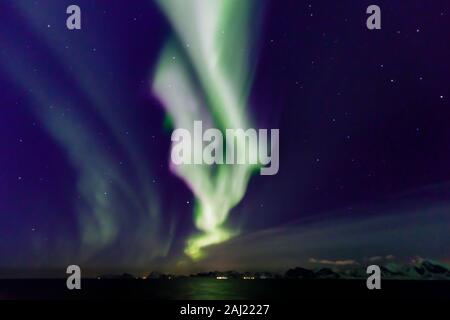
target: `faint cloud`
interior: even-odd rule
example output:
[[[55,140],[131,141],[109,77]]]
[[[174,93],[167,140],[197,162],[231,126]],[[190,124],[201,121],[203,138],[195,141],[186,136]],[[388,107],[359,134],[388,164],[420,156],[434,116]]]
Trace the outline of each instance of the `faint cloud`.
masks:
[[[354,265],[359,265],[359,263],[357,261],[353,260],[329,260],[310,258],[309,261],[311,263],[327,265],[341,266]]]
[[[372,262],[383,260],[383,257],[381,256],[373,256],[375,257],[371,257],[368,259],[371,263]]]
[[[395,258],[395,256],[391,254],[384,256],[374,256],[367,259],[369,262],[373,262],[385,260],[394,260]]]

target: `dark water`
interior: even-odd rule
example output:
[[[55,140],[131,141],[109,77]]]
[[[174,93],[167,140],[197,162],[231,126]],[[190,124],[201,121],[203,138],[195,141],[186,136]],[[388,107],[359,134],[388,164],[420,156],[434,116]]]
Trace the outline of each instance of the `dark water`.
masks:
[[[83,299],[165,299],[190,300],[207,300],[276,299],[411,299],[450,299],[450,281],[402,281],[388,280],[382,281],[382,290],[367,290],[365,281],[361,280],[220,280],[204,278],[186,278],[188,279],[165,280],[96,280],[90,279],[82,280],[82,290],[67,290],[65,280],[0,280],[0,299],[60,299],[64,300]]]

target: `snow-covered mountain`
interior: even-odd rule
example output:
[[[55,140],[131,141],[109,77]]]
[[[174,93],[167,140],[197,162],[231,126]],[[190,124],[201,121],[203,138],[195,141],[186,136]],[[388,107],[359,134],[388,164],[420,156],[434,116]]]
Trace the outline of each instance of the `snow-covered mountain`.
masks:
[[[389,263],[385,265],[380,265],[383,280],[384,279],[424,280],[450,280],[450,267],[444,264],[435,261],[420,259],[410,264],[405,264]],[[336,270],[332,270],[328,268],[324,268],[311,270],[299,267],[286,271],[285,278],[310,279],[364,279],[368,277],[365,267],[361,266],[359,267]]]

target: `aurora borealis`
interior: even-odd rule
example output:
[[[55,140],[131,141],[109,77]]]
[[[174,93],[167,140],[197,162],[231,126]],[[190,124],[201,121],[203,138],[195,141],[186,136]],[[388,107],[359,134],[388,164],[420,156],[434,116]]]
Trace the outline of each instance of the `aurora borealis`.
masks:
[[[158,1],[177,33],[178,41],[173,40],[167,44],[161,57],[155,78],[154,91],[166,108],[176,128],[185,128],[193,131],[194,122],[199,120],[215,128],[248,128],[247,99],[250,83],[249,51],[247,47],[249,43],[252,13],[253,1],[218,1],[198,0],[190,2],[182,2],[174,0]],[[188,240],[188,246],[185,252],[194,259],[201,256],[200,248],[227,240],[233,233],[222,227],[230,211],[244,196],[252,168],[252,165],[238,166],[230,166],[222,165],[217,168],[206,165],[182,165],[172,167],[173,171],[184,180],[196,197],[195,224],[204,233]],[[187,62],[192,65],[194,75],[189,74]],[[238,149],[246,148],[241,144],[237,145]],[[199,84],[195,86],[194,79],[198,79]],[[178,95],[172,95],[175,90]]]
[[[76,1],[82,12],[82,30],[66,30],[66,9],[72,0],[0,1],[0,277],[61,275],[68,264],[79,264],[88,275],[110,272],[145,274],[153,270],[181,273],[210,270],[283,270],[294,266],[348,263],[362,264],[374,257],[392,257],[404,263],[418,256],[449,263],[450,153],[450,88],[450,24],[447,1],[377,2],[383,13],[382,29],[371,32],[365,27],[366,1],[286,1],[196,0]],[[170,163],[171,133],[176,127],[191,128],[196,120],[201,120],[205,128],[280,128],[280,171],[274,176],[259,176],[259,167],[250,165],[174,165]]]

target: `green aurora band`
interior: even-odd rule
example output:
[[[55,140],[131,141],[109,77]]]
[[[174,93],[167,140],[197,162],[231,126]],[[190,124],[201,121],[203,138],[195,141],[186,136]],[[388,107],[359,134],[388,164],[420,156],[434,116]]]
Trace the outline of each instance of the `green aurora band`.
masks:
[[[34,244],[39,263],[44,264],[57,256],[67,264],[75,260],[87,268],[98,268],[97,260],[107,249],[127,246],[122,260],[109,260],[110,264],[125,268],[133,261],[144,268],[154,259],[159,259],[168,256],[175,226],[172,222],[167,229],[162,222],[158,191],[151,182],[154,176],[147,166],[148,159],[142,146],[137,143],[132,131],[128,132],[130,125],[127,109],[122,107],[133,95],[123,90],[122,83],[111,77],[107,82],[102,75],[107,73],[116,74],[120,71],[121,61],[118,56],[93,55],[88,49],[95,42],[99,52],[106,51],[96,34],[77,39],[79,45],[66,49],[67,30],[63,28],[45,28],[50,18],[60,16],[60,8],[50,3],[38,3],[46,9],[36,9],[37,4],[30,5],[25,1],[18,1],[13,3],[24,19],[24,24],[33,35],[40,38],[54,59],[54,64],[37,72],[37,66],[42,64],[38,56],[23,49],[23,41],[13,32],[8,32],[4,46],[6,59],[0,59],[0,70],[10,75],[12,80],[28,94],[31,108],[42,126],[64,152],[75,173],[76,194],[72,199],[78,218],[79,238],[80,244],[67,241],[67,228],[58,225],[60,231],[54,241],[54,248],[44,254],[41,245]],[[56,67],[72,77],[74,86],[64,86],[45,75]],[[93,114],[104,126],[105,134],[99,135],[98,129],[91,120]],[[114,148],[121,151],[120,162],[107,146],[112,140],[116,143]],[[125,244],[121,244],[120,236],[132,230],[134,236]],[[73,90],[80,93],[83,99],[73,99]],[[84,61],[95,62],[96,68],[92,68]],[[130,164],[130,168],[125,169],[121,162]]]
[[[176,34],[165,45],[156,67],[152,85],[153,92],[160,99],[175,128],[185,128],[192,132],[194,121],[203,121],[203,127],[216,128],[221,130],[253,127],[247,114],[247,103],[252,77],[252,69],[249,63],[251,31],[250,13],[254,13],[252,22],[256,21],[255,14],[254,1],[230,0],[195,0],[191,1],[177,0],[157,0],[158,4],[167,17]],[[188,239],[184,252],[194,260],[202,258],[204,247],[226,241],[237,233],[226,229],[224,225],[230,212],[244,197],[251,174],[257,167],[253,165],[171,165],[172,171],[185,182],[196,197],[194,213],[195,225],[201,231]],[[255,152],[257,145],[247,145],[237,138],[236,144],[237,152]]]

